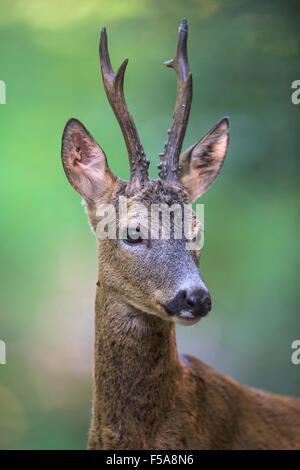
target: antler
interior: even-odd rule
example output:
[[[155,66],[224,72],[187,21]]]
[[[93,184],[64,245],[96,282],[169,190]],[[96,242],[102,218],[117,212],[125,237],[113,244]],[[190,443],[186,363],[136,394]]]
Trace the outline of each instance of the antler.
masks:
[[[169,136],[164,148],[164,152],[160,154],[161,162],[158,166],[160,170],[159,174],[160,178],[178,184],[178,177],[179,171],[178,162],[188,121],[192,98],[192,75],[189,67],[187,55],[187,43],[188,27],[187,20],[184,19],[179,28],[179,35],[175,59],[165,62],[165,65],[174,69],[177,76],[177,96],[172,125],[168,132]]]
[[[129,59],[125,59],[115,74],[112,68],[108,51],[106,28],[104,27],[101,32],[99,51],[103,82],[107,97],[121,128],[129,156],[130,170],[130,190],[138,189],[148,181],[148,172],[149,160],[145,157],[145,153],[141,144],[132,116],[129,111],[125,100],[123,87],[125,70]]]

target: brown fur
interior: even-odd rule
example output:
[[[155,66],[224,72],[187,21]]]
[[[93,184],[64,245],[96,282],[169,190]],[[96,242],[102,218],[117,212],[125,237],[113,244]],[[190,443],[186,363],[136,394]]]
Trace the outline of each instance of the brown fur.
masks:
[[[197,315],[184,317],[185,309],[180,302],[193,299],[194,292],[207,292],[198,268],[200,252],[187,250],[185,240],[172,237],[168,240],[151,238],[134,246],[121,239],[98,240],[98,275],[95,311],[95,363],[92,422],[88,447],[94,449],[300,449],[300,399],[278,396],[245,387],[215,371],[192,357],[178,358],[175,337],[175,321],[197,321]],[[183,153],[179,158],[191,101],[191,79],[186,52],[187,24],[185,19],[180,28],[176,58],[166,64],[176,69],[178,77],[178,97],[168,142],[162,155],[161,180],[148,180],[147,170],[148,165],[131,116],[128,111],[123,94],[123,79],[127,61],[123,62],[116,75],[112,71],[108,56],[106,30],[102,31],[100,53],[105,88],[122,130],[129,155],[131,174],[130,184],[119,179],[110,171],[104,152],[78,120],[70,119],[65,127],[62,144],[62,161],[66,175],[72,185],[84,198],[90,222],[95,231],[100,220],[97,209],[101,203],[111,203],[117,208],[119,195],[129,195],[128,206],[140,201],[149,208],[151,204],[183,205],[196,200],[213,183],[223,165],[229,138],[229,120],[225,117],[202,139]],[[205,303],[198,297],[198,307]],[[206,303],[206,314],[212,304]]]
[[[126,299],[132,296],[135,288],[136,303],[142,302],[151,309],[151,300],[140,300],[146,295],[144,288],[140,297],[140,285],[128,286],[114,264],[116,254],[110,240],[104,248],[99,241],[99,284],[96,297],[94,408],[88,449],[281,449],[300,449],[300,399],[279,396],[246,387],[217,372],[196,359],[188,356],[179,359],[176,346],[174,323],[129,306]],[[159,182],[146,191],[143,200],[168,199],[174,202],[175,192],[166,188]],[[110,282],[119,275],[124,291],[118,292],[118,281]],[[125,191],[123,182],[110,200],[115,200],[118,191]]]

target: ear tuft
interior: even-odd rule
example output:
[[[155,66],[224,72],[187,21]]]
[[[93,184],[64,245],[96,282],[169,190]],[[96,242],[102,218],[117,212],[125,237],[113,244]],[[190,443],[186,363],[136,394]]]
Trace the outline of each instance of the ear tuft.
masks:
[[[227,117],[224,117],[198,142],[185,151],[180,157],[179,165],[181,169],[180,176],[181,183],[188,189],[190,203],[194,201],[207,190],[217,177],[222,167],[226,154],[229,138],[229,121]]]
[[[74,118],[70,118],[67,123],[63,131],[61,156],[63,165],[67,178],[76,191],[82,195],[88,202],[95,202],[100,199],[101,195],[117,180],[111,171],[108,166],[105,154],[101,148],[80,121]]]

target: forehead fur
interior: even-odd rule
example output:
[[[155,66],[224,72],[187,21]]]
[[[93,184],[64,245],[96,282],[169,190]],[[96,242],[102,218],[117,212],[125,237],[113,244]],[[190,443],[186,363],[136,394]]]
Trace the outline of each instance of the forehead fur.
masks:
[[[149,182],[143,189],[128,197],[128,206],[135,204],[142,204],[148,208],[153,204],[166,204],[171,207],[174,203],[179,205],[188,204],[188,195],[186,191],[183,187],[173,187],[166,184],[162,181],[157,179],[158,180],[149,180]],[[117,207],[119,203],[119,197],[126,195],[128,184],[128,182],[123,180],[119,180],[113,193],[107,194],[99,203],[110,203]],[[92,229],[95,230],[98,221],[96,214],[97,205],[90,204],[85,201],[84,205],[86,209]]]
[[[188,196],[186,192],[183,187],[173,187],[166,184],[162,181],[158,180],[150,180],[148,184],[141,191],[134,195],[129,198],[129,203],[141,203],[147,206],[154,204],[166,204],[171,207],[174,204],[188,204]]]

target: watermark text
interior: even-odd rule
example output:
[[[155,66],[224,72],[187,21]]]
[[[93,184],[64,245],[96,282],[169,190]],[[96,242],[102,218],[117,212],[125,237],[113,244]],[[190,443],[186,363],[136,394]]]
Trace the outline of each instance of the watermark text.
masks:
[[[291,360],[294,365],[299,365],[300,363],[300,339],[298,340],[294,340],[291,345],[291,348],[295,351],[292,353]]]
[[[2,340],[0,340],[0,365],[5,365],[6,363],[6,345],[4,341]]]
[[[6,104],[6,85],[4,81],[2,80],[0,80],[0,104]]]
[[[294,105],[298,105],[300,102],[300,80],[294,80],[291,85],[291,88],[295,90],[292,94],[291,96],[291,100]]]
[[[199,250],[203,247],[204,241],[204,204],[196,204],[194,212],[191,204],[183,204],[175,203],[171,205],[164,203],[147,205],[130,201],[124,196],[120,196],[118,204],[99,204],[96,215],[98,219],[96,233],[100,240],[111,239],[126,239],[130,238],[132,241],[145,240],[157,240],[184,239],[187,250]]]

